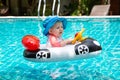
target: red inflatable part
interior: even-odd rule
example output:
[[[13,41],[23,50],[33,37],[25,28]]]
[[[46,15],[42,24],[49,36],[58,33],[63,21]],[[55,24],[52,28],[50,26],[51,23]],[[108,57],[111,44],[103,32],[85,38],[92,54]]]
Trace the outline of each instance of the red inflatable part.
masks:
[[[22,43],[26,49],[31,50],[31,51],[39,49],[40,45],[39,42],[40,44],[40,40],[36,37],[32,35],[27,35],[23,37],[22,42]]]

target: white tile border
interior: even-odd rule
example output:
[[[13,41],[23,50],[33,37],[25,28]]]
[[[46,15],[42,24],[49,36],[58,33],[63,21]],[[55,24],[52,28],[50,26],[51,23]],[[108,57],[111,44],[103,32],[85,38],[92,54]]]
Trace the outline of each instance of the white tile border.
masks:
[[[70,18],[120,18],[120,16],[61,16],[59,17]],[[44,19],[45,18],[49,16],[39,16],[41,17],[35,16],[0,16],[0,18],[40,18]]]

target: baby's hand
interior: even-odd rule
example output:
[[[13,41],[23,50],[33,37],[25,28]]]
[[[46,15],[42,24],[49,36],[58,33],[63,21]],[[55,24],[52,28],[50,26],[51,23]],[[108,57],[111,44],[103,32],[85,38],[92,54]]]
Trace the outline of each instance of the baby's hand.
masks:
[[[67,39],[67,44],[71,44],[73,39]]]

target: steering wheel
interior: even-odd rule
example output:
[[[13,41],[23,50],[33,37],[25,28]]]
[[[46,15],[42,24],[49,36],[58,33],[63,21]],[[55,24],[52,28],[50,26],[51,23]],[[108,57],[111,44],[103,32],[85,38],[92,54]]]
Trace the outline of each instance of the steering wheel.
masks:
[[[75,44],[77,40],[78,41],[80,42],[86,39],[86,37],[82,37],[82,33],[86,30],[83,28],[82,29],[77,35],[77,37],[76,35],[72,42],[72,44]]]

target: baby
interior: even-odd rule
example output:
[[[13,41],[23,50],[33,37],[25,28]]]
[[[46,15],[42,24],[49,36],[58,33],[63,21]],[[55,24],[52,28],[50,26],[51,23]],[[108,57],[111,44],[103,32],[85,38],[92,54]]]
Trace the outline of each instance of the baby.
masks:
[[[43,33],[45,36],[48,36],[47,47],[60,47],[64,46],[68,44],[71,44],[72,40],[73,39],[69,39],[63,40],[61,37],[65,28],[66,28],[66,24],[67,22],[65,18],[61,18],[56,16],[51,17],[53,16],[46,18],[43,22],[43,26],[45,29]]]

